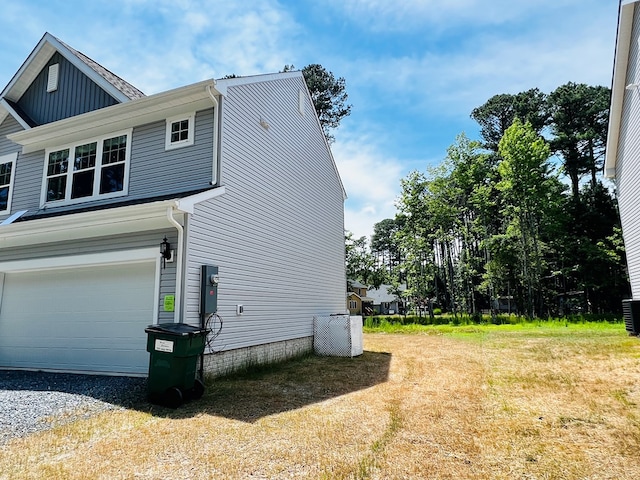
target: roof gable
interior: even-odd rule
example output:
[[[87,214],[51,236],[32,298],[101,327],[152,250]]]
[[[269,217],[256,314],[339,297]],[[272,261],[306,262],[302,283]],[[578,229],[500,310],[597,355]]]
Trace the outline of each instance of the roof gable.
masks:
[[[48,66],[53,58],[57,55],[67,63],[69,67],[80,73],[113,100],[104,105],[127,102],[145,96],[142,92],[85,55],[70,47],[49,33],[46,33],[0,95],[0,122],[10,113],[27,129],[36,124],[41,123],[31,118],[24,118],[21,114],[25,113],[22,105],[19,109],[14,108],[37,80],[45,74]]]

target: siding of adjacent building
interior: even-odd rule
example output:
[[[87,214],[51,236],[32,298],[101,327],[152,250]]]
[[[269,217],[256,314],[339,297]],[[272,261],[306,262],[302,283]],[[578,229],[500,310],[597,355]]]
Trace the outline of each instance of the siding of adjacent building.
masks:
[[[198,205],[188,225],[187,296],[186,321],[198,324],[198,300],[200,264],[212,264],[220,267],[219,313],[223,320],[223,330],[213,347],[226,350],[311,336],[313,332],[313,316],[345,312],[345,289],[343,190],[308,97],[304,116],[298,111],[298,92],[305,88],[302,77],[230,87],[223,108],[221,149],[222,161],[221,182],[227,192],[223,195]],[[236,315],[236,305],[244,305],[244,315]],[[268,124],[268,128],[260,124],[260,119]]]
[[[640,91],[635,89],[625,91],[619,141],[618,157],[616,164],[616,180],[619,206],[633,298],[640,299],[640,240],[640,214],[640,196],[637,189],[640,184]],[[640,38],[640,8],[636,8],[635,12],[626,84],[638,83],[640,79],[640,48],[638,42]]]

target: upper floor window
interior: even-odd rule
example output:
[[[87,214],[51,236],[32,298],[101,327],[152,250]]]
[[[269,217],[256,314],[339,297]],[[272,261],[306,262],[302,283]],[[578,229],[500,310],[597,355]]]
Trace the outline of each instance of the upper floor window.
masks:
[[[107,137],[46,151],[46,158],[42,197],[42,204],[54,202],[69,203],[75,203],[100,198],[108,198],[126,194],[128,186],[128,172],[130,153],[130,142],[131,132],[127,131]]]
[[[170,118],[166,120],[166,128],[165,149],[169,150],[170,149],[177,148],[194,144],[194,132],[195,114],[194,113],[184,116]]]
[[[12,154],[0,156],[0,214],[9,213],[11,208],[11,202],[15,171],[15,162],[17,158],[17,153],[12,153]]]

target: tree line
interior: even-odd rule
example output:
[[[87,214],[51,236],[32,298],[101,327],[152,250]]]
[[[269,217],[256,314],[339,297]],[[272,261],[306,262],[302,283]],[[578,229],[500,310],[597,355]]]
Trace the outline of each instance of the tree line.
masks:
[[[497,94],[470,113],[480,127],[480,139],[474,141],[461,133],[449,148],[443,163],[424,172],[413,172],[403,179],[395,218],[377,222],[369,245],[366,237],[357,239],[347,232],[346,240],[348,277],[370,285],[391,284],[413,306],[435,306],[452,313],[510,312],[529,317],[558,316],[579,312],[603,313],[621,311],[621,301],[629,292],[624,251],[615,193],[601,178],[606,142],[610,93],[608,88],[569,82],[548,94],[532,89],[516,94]]]

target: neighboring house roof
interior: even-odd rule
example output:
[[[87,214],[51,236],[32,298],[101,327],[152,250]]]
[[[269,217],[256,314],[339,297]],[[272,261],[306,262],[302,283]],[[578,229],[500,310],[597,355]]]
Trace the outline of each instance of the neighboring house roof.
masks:
[[[347,297],[351,297],[354,296],[361,300],[363,302],[368,303],[372,303],[374,299],[370,297],[366,296],[361,296],[355,292],[347,292]]]
[[[633,90],[628,93],[640,94],[640,79],[634,79],[634,83],[627,85],[627,75],[629,55],[631,48],[632,31],[634,12],[637,1],[621,0],[618,18],[618,27],[615,51],[610,112],[604,171],[605,177],[614,178],[616,174],[616,166],[619,138],[622,119],[622,111],[625,94],[628,90]]]
[[[363,288],[367,289],[368,287],[365,285],[356,280],[348,280],[349,285],[353,288]]]
[[[58,52],[99,86],[120,103],[123,103],[141,98],[145,96],[143,92],[80,52],[74,49],[47,32],[0,94],[0,124],[10,113],[26,129],[31,128],[30,122],[26,119],[13,107],[20,99],[50,59],[54,53]]]
[[[391,286],[386,285],[382,285],[377,289],[372,289],[368,290],[368,294],[373,300],[374,304],[379,304],[384,302],[389,303],[393,302],[397,300],[396,296],[388,292],[388,288]]]
[[[398,300],[398,296],[388,292],[393,287],[390,285],[382,285],[377,289],[372,289],[368,290],[367,295],[373,299],[374,306],[383,303],[391,303]],[[400,290],[402,291],[405,289],[403,286],[399,286]]]

